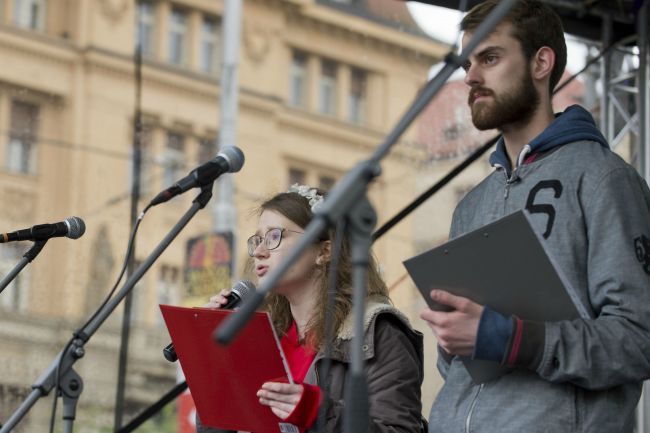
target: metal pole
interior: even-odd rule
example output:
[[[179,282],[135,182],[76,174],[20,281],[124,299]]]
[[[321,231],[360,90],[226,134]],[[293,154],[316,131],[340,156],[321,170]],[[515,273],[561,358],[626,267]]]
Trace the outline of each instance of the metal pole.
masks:
[[[600,111],[600,127],[601,131],[609,142],[613,139],[613,128],[610,122],[610,95],[611,63],[612,54],[610,49],[603,57],[601,71],[602,93],[602,99]],[[612,22],[611,17],[604,15],[602,21],[602,33],[601,48],[603,49],[611,44]]]
[[[138,205],[140,197],[140,191],[142,156],[142,125],[141,104],[142,82],[142,51],[141,42],[138,41],[135,53],[135,102],[133,148],[132,184],[131,195],[130,220],[130,230],[132,231],[138,216]],[[121,334],[115,407],[114,426],[114,431],[118,431],[122,425],[123,420],[125,385],[128,362],[128,348],[130,336],[130,332],[132,301],[132,292],[128,292],[125,298]],[[135,258],[136,245],[134,238],[132,252],[127,264],[127,278],[131,276],[135,268]],[[140,10],[138,7],[138,15]]]
[[[648,5],[649,1],[644,1],[639,11],[638,18],[638,27],[637,32],[638,36],[639,58],[638,79],[639,149],[640,155],[641,173],[646,180],[646,182],[650,181],[650,143],[648,143],[648,133],[650,126],[650,95],[648,83],[649,75],[648,61],[649,47],[648,22],[649,18]],[[637,433],[650,433],[650,416],[645,415],[650,413],[650,389],[649,382],[645,382],[642,389],[641,399],[637,407]]]
[[[236,132],[238,109],[238,70],[243,4],[242,0],[226,0],[224,5],[223,28],[223,54],[221,78],[219,148],[236,145]],[[217,232],[231,232],[233,235],[233,251],[237,244],[235,233],[236,229],[236,212],[234,204],[234,186],[232,176],[224,176],[218,179],[216,183],[218,190],[213,211],[214,221],[213,226]],[[235,263],[236,257],[235,250],[232,256],[232,269],[236,268]]]
[[[648,23],[649,15],[648,10],[649,6],[646,0],[639,11],[638,20],[638,34],[639,56],[638,81],[639,146],[641,165],[642,169],[641,173],[645,177],[646,181],[650,180],[650,153],[648,139],[648,132],[650,125],[650,95],[648,83],[650,77],[648,65],[649,43],[648,37]]]

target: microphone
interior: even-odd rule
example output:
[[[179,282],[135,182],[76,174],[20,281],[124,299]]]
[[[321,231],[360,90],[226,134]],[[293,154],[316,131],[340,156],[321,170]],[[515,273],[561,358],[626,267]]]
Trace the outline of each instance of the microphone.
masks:
[[[226,297],[227,303],[222,306],[221,309],[234,309],[250,295],[256,291],[255,285],[251,281],[243,280],[236,283],[231,290],[231,293]],[[163,349],[163,356],[170,362],[175,362],[178,358],[172,342]]]
[[[194,169],[185,177],[178,181],[172,186],[161,192],[151,201],[150,206],[154,206],[158,204],[163,203],[178,195],[183,193],[188,190],[197,187],[201,187],[215,181],[221,174],[238,172],[242,168],[245,159],[243,153],[239,148],[232,146],[227,146],[213,159]]]
[[[36,225],[30,228],[7,233],[0,234],[0,243],[19,241],[40,241],[47,240],[53,237],[58,237],[65,236],[72,239],[76,239],[82,236],[85,231],[85,223],[80,217],[72,216],[61,222],[50,224],[44,224]]]

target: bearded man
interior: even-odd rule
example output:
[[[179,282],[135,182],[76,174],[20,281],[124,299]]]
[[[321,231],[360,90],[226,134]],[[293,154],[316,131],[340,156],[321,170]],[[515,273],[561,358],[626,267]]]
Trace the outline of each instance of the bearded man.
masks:
[[[446,381],[431,409],[429,432],[513,432],[592,433],[633,432],[635,406],[639,399],[643,380],[650,378],[650,255],[644,245],[650,245],[650,190],[635,170],[612,152],[587,110],[575,105],[556,115],[552,108],[552,91],[563,73],[566,62],[566,47],[560,17],[538,0],[520,0],[487,38],[479,43],[465,66],[472,120],[477,129],[498,129],[502,135],[490,160],[496,170],[465,196],[455,210],[450,235],[452,239],[522,209],[528,210],[533,229],[545,240],[545,247],[574,291],[582,313],[579,319],[554,322],[534,322],[503,314],[464,298],[434,288],[429,296],[436,302],[451,307],[451,311],[424,310],[421,315],[431,328],[438,341],[438,368]],[[498,362],[513,369],[507,374],[482,384],[474,383],[458,357],[462,356]],[[474,7],[462,21],[463,46],[499,1],[488,0]]]

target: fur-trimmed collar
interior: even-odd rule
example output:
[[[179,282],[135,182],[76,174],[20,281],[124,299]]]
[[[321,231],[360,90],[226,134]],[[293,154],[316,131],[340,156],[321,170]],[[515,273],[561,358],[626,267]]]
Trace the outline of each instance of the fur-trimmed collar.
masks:
[[[376,295],[366,299],[364,319],[364,334],[367,332],[370,325],[377,316],[382,313],[387,312],[395,316],[403,322],[408,328],[412,329],[411,325],[407,317],[400,311],[392,305],[388,303],[388,299],[382,296]],[[342,324],[338,334],[338,339],[343,340],[351,340],[353,336],[353,330],[354,326],[353,319],[353,315],[349,314]]]

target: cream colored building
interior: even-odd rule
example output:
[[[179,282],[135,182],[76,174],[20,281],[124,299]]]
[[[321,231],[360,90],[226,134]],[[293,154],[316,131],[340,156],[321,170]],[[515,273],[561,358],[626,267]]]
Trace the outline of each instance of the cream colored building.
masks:
[[[0,0],[0,195],[3,205],[0,220],[1,230],[10,231],[75,215],[84,219],[88,230],[80,240],[53,239],[0,296],[0,340],[3,344],[0,378],[0,423],[16,409],[35,380],[110,291],[124,259],[130,227],[131,162],[135,105],[134,51],[137,18],[144,57],[142,92],[144,163],[140,209],[158,192],[216,153],[215,144],[219,126],[220,64],[222,0],[154,0],[137,2],[126,0]],[[260,201],[295,181],[328,187],[355,164],[371,154],[409,106],[426,79],[428,68],[446,52],[446,47],[422,36],[407,19],[403,3],[390,0],[355,2],[343,0],[245,0],[244,5],[239,71],[239,109],[236,144],[247,155],[244,168],[234,176],[237,216],[235,280],[240,277],[245,259],[243,244],[256,223],[250,212]],[[213,230],[212,209],[203,209],[147,273],[134,292],[133,324],[126,394],[127,420],[169,389],[175,381],[175,367],[162,359],[161,349],[169,340],[157,308],[158,303],[184,303],[183,274],[187,240]],[[87,355],[74,366],[85,381],[74,428],[79,432],[108,431],[112,426],[121,312],[115,312],[86,346]],[[440,239],[447,230],[447,222],[432,222],[423,235],[408,218],[376,243],[375,249],[396,304],[408,313],[433,347],[431,335],[417,318],[421,297],[403,278],[402,261],[416,252],[415,241],[423,237]],[[417,131],[412,127],[382,164],[383,172],[369,193],[381,224],[412,200],[419,190],[416,166],[427,157],[427,149],[417,145]],[[137,257],[141,262],[186,211],[196,192],[192,191],[148,211],[137,238]],[[49,419],[50,398],[40,400],[17,431],[43,431]],[[3,277],[30,247],[29,243],[13,243],[0,247],[0,260]],[[433,358],[426,360],[425,413],[430,404],[436,378]]]

